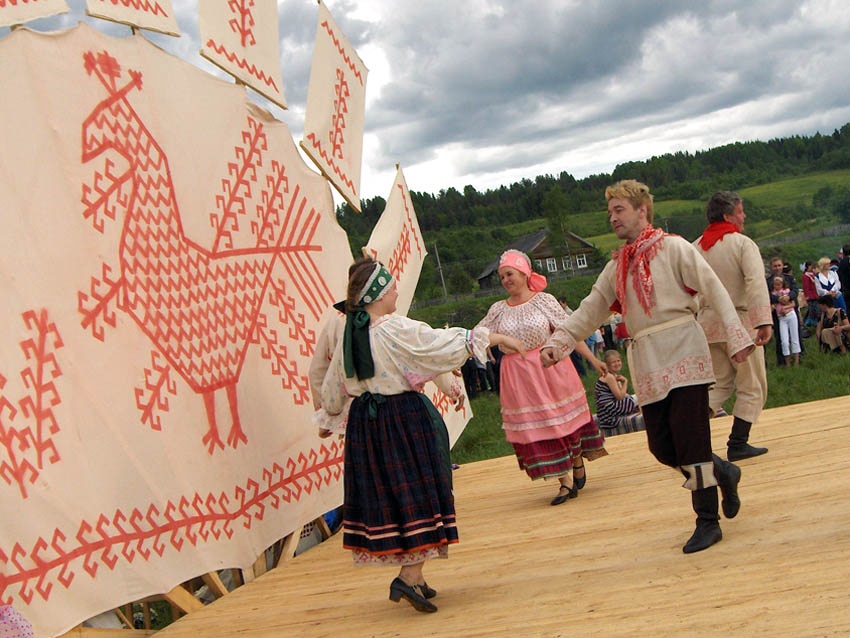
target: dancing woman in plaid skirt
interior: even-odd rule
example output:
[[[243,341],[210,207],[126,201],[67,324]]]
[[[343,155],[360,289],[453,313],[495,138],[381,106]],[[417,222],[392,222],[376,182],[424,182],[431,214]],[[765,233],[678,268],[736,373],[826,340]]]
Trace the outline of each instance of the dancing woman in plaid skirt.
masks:
[[[432,612],[438,609],[430,600],[437,593],[426,584],[423,574],[424,562],[430,558],[447,558],[449,545],[458,541],[451,481],[448,436],[443,420],[426,395],[417,391],[428,381],[442,373],[458,368],[470,355],[486,361],[486,347],[497,344],[509,351],[525,352],[520,341],[483,329],[472,331],[461,328],[433,329],[426,324],[393,314],[398,295],[393,277],[381,264],[365,258],[351,269],[346,306],[346,325],[322,384],[321,407],[330,415],[342,414],[348,406],[346,433],[343,520],[343,547],[352,550],[355,564],[399,565],[400,570],[390,587],[390,599],[397,602],[403,597],[419,611]]]

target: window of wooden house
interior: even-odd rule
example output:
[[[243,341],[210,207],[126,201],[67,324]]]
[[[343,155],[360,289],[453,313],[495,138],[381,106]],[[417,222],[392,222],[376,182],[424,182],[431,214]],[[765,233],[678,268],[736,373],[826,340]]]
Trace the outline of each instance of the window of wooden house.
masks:
[[[535,268],[538,271],[542,271],[543,267],[543,263],[541,259],[536,259],[534,260]]]
[[[585,254],[578,254],[576,257],[576,263],[578,268],[586,268],[587,266],[587,259]]]
[[[564,271],[573,269],[572,268],[572,264],[571,257],[569,256],[564,256],[562,259],[562,263],[563,269]]]
[[[557,272],[557,260],[552,257],[546,259],[547,272]]]

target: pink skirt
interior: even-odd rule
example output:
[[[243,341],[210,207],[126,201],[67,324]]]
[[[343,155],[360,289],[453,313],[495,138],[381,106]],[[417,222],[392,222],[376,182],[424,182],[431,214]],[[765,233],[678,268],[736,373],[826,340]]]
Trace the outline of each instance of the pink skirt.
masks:
[[[526,352],[526,359],[515,353],[503,355],[500,366],[500,395],[502,419],[507,441],[511,443],[527,444],[544,440],[558,439],[575,432],[592,421],[583,385],[570,359],[566,357],[553,366],[543,369],[539,359],[539,348]]]

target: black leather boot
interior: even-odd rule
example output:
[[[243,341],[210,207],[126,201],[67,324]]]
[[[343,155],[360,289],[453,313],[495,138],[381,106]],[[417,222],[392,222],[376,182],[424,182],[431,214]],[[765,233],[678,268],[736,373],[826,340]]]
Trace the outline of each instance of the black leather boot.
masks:
[[[759,447],[753,447],[747,443],[752,424],[735,416],[733,423],[732,428],[727,444],[727,459],[730,461],[736,461],[764,454],[769,450],[767,448]]]
[[[738,484],[741,477],[741,469],[732,463],[725,461],[715,454],[712,454],[714,465],[714,474],[718,482],[722,497],[721,506],[725,518],[730,519],[736,516],[740,508],[740,499],[737,492]]]
[[[719,524],[717,488],[714,486],[692,491],[692,500],[693,508],[697,515],[695,531],[683,548],[683,553],[694,553],[708,548],[722,539],[722,534]]]

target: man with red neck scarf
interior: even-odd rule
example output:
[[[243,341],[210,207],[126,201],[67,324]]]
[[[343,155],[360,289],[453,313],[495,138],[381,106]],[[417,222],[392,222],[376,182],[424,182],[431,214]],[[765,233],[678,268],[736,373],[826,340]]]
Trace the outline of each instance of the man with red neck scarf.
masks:
[[[652,226],[653,201],[648,187],[634,180],[623,180],[606,189],[609,220],[617,237],[626,241],[602,271],[592,289],[576,311],[556,329],[539,354],[544,366],[553,365],[599,325],[612,310],[620,312],[634,340],[628,351],[629,366],[644,418],[650,452],[662,463],[680,470],[686,478],[684,486],[691,491],[692,505],[697,515],[695,531],[682,549],[686,554],[704,550],[723,538],[719,524],[717,485],[721,486],[723,512],[727,519],[736,516],[740,506],[737,490],[741,469],[711,453],[708,388],[715,381],[708,344],[695,316],[698,309],[697,292],[710,301],[725,325],[728,355],[737,363],[745,361],[753,345],[722,283],[689,242]]]
[[[763,347],[771,338],[773,329],[769,294],[762,284],[763,264],[759,248],[753,240],[743,234],[745,214],[741,198],[735,192],[717,192],[708,201],[706,212],[709,225],[694,245],[722,281],[734,304],[741,322],[753,339],[756,349],[742,364],[735,364],[728,356],[726,344],[726,331],[718,314],[707,300],[700,306],[698,318],[709,343],[716,382],[709,392],[709,404],[714,415],[735,390],[734,420],[727,445],[727,457],[731,462],[767,453],[767,448],[750,446],[748,442],[751,425],[757,421],[767,397],[767,382]]]

